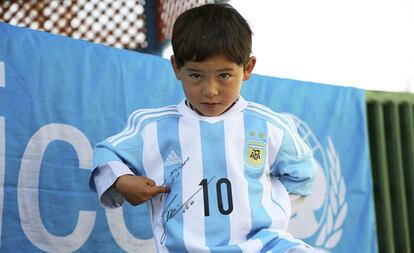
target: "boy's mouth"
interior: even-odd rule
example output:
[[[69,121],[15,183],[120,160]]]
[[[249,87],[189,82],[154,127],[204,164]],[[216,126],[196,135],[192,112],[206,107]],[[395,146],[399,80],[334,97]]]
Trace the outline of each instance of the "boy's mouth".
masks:
[[[214,107],[218,105],[219,105],[219,103],[213,102],[204,102],[206,103],[201,103],[204,105],[208,107]]]

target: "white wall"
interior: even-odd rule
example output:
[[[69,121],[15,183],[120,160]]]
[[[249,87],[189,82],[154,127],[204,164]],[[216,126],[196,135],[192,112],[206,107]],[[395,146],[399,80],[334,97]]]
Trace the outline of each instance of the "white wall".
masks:
[[[250,23],[254,32],[253,45],[253,53],[258,59],[255,72],[259,74],[346,86],[353,86],[369,90],[408,91],[414,92],[414,0],[266,0],[249,1],[237,0],[229,1]]]

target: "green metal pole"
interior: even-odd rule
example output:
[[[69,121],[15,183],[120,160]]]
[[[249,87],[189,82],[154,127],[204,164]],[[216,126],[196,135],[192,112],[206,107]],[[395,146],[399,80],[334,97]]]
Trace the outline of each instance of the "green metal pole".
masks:
[[[369,102],[367,107],[368,111],[368,122],[372,169],[376,215],[377,232],[379,251],[382,253],[395,253],[394,242],[393,222],[391,208],[391,201],[389,183],[389,178],[387,164],[384,123],[382,104],[375,102]]]
[[[401,132],[402,148],[402,153],[404,169],[405,183],[405,189],[407,200],[407,210],[408,216],[409,224],[408,222],[410,232],[409,236],[411,244],[411,252],[414,252],[414,119],[413,108],[414,102],[412,103],[403,103],[400,107]]]
[[[395,246],[396,251],[410,253],[411,251],[410,247],[407,210],[405,187],[405,180],[403,168],[402,158],[401,137],[398,105],[394,102],[384,103],[384,120],[386,143],[386,147],[388,163],[388,171],[391,193],[392,197],[391,201],[392,207]]]

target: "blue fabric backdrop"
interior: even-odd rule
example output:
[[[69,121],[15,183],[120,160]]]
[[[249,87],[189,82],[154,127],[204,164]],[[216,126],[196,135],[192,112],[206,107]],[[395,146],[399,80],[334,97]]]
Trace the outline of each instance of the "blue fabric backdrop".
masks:
[[[108,47],[0,23],[0,226],[1,230],[0,252],[152,252],[154,248],[146,206],[134,207],[127,205],[120,209],[109,211],[100,207],[96,195],[88,189],[88,179],[92,156],[92,147],[95,143],[120,130],[130,112],[138,108],[161,106],[181,101],[183,94],[167,60],[157,57]],[[242,95],[247,99],[264,104],[276,111],[291,113],[298,125],[301,134],[313,149],[319,164],[315,193],[292,217],[290,231],[295,235],[314,245],[322,252],[347,252],[360,253],[377,252],[376,233],[372,186],[367,137],[364,90],[256,75],[243,85]]]

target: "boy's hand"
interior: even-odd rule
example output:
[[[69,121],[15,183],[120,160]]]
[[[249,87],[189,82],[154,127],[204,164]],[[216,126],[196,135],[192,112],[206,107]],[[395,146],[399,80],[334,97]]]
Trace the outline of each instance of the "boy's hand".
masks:
[[[167,193],[171,190],[164,186],[156,186],[154,181],[148,178],[141,176],[123,175],[116,180],[114,184],[115,189],[122,194],[125,199],[132,205],[135,206],[143,203],[152,198],[158,194],[163,193]]]

